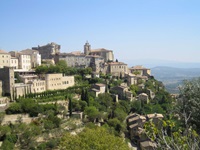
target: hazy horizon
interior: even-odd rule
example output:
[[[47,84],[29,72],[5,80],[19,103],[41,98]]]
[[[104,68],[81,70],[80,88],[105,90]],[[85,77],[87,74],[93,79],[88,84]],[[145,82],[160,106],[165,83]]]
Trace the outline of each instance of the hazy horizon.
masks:
[[[104,48],[113,50],[116,58],[123,61],[128,64],[129,61],[144,60],[160,60],[177,62],[200,63],[200,41],[199,43],[200,35],[200,1],[194,0],[189,1],[183,0],[170,0],[166,1],[154,0],[150,1],[146,0],[135,1],[131,0],[122,1],[116,0],[103,0],[99,1],[87,0],[83,1],[77,0],[72,1],[68,0],[51,1],[47,0],[9,0],[0,0],[1,7],[0,12],[1,23],[0,28],[0,49],[8,51],[15,50],[19,51],[27,48],[31,48],[40,45],[46,45],[47,43],[54,42],[61,45],[61,52],[69,52],[78,50],[83,51],[83,46],[87,39],[93,48]],[[152,66],[156,63],[145,62],[141,65],[147,65]]]

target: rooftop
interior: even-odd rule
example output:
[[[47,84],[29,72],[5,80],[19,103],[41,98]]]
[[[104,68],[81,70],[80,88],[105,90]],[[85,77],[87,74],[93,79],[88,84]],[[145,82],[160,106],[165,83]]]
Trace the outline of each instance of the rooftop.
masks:
[[[141,65],[136,65],[138,66],[134,66],[129,69],[131,69],[144,70],[149,70]]]
[[[105,87],[105,84],[102,84],[98,83],[100,84],[95,84],[96,86]]]
[[[163,116],[164,115],[155,113],[153,114],[147,114],[147,116],[149,119],[156,118],[163,118]]]
[[[147,141],[140,142],[141,147],[144,147],[142,148],[147,147],[152,147],[156,148],[157,147],[156,143],[149,140]]]
[[[122,62],[108,62],[108,64],[113,65],[128,65]]]
[[[0,50],[0,54],[9,54],[9,53],[3,50]]]
[[[112,52],[112,50],[108,50],[104,48],[100,48],[98,49],[93,49],[92,48],[91,53],[96,52]]]

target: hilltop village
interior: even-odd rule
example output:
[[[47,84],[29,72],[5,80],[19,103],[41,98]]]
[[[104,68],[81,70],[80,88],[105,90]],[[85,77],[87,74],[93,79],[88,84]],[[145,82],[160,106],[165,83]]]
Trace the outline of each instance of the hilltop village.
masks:
[[[104,48],[92,49],[90,44],[86,42],[82,51],[76,51],[68,53],[60,53],[61,46],[53,42],[46,45],[34,47],[24,50],[7,52],[0,49],[0,120],[1,126],[0,131],[0,145],[2,149],[80,149],[76,143],[81,141],[83,137],[88,140],[84,142],[82,149],[91,149],[100,143],[105,144],[106,149],[134,149],[151,150],[165,146],[169,146],[168,143],[159,143],[157,130],[161,130],[164,122],[171,125],[169,129],[167,124],[164,126],[171,135],[173,126],[166,120],[174,115],[169,115],[173,107],[175,100],[165,89],[162,83],[156,80],[151,74],[151,70],[142,66],[134,66],[129,68],[127,64],[114,58],[114,54],[112,50],[108,50]],[[112,148],[107,145],[106,138],[111,138]],[[99,136],[97,141],[91,139],[94,135]],[[105,137],[100,135],[100,133],[104,133]],[[71,141],[66,139],[74,139]]]

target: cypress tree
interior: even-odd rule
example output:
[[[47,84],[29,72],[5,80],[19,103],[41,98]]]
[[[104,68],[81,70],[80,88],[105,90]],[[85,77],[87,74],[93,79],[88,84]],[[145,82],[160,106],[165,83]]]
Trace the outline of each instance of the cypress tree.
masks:
[[[87,103],[89,107],[89,97],[88,90],[86,88],[85,95],[85,100]]]

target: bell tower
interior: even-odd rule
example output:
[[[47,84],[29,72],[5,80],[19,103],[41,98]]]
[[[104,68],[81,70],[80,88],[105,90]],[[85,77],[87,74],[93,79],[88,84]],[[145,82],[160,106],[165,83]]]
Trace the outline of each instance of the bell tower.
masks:
[[[91,50],[91,46],[88,42],[87,40],[84,46],[84,53],[85,55],[89,55],[89,54]]]

